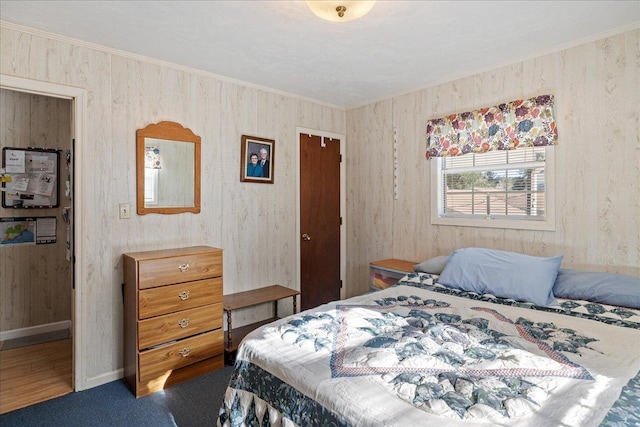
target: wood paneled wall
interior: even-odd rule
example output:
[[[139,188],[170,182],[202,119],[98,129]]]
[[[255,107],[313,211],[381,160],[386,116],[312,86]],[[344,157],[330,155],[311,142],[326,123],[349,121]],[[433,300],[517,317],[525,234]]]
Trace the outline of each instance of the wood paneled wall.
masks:
[[[0,33],[0,72],[9,75],[87,89],[86,139],[83,146],[82,192],[78,195],[82,210],[84,252],[76,254],[84,269],[83,277],[78,277],[76,291],[89,322],[82,325],[86,358],[79,380],[84,388],[115,379],[123,365],[122,254],[128,252],[197,245],[208,245],[224,249],[224,294],[277,283],[298,288],[296,249],[297,126],[340,134],[346,134],[346,113],[342,109],[231,82],[203,73],[123,55],[5,23]],[[200,214],[159,215],[152,214],[121,220],[118,216],[118,204],[128,202],[135,213],[135,156],[136,130],[163,120],[179,122],[202,138],[202,205]],[[276,146],[274,184],[240,183],[240,150],[242,134],[274,139]],[[260,311],[245,313],[233,322],[240,325],[262,317]],[[283,314],[291,308],[283,304]]]
[[[71,320],[71,302],[72,298],[71,265],[66,259],[66,224],[62,218],[62,208],[70,205],[71,201],[64,195],[65,159],[62,154],[58,172],[62,174],[60,181],[59,208],[43,209],[26,209],[0,208],[0,216],[5,217],[24,217],[57,216],[57,242],[53,244],[4,246],[0,248],[0,332],[62,321]],[[71,149],[71,104],[69,100],[30,94],[2,89],[0,93],[0,146],[5,147],[40,147],[67,150]]]
[[[87,89],[88,93],[86,134],[81,195],[84,253],[78,254],[85,275],[77,278],[79,298],[89,320],[83,327],[87,338],[83,345],[87,355],[80,381],[90,386],[111,380],[122,366],[122,252],[204,244],[224,248],[224,293],[230,293],[275,283],[297,287],[296,230],[296,126],[346,135],[347,189],[347,296],[367,291],[370,261],[393,256],[418,261],[462,246],[479,245],[543,255],[565,253],[565,266],[598,268],[638,274],[640,203],[638,199],[639,168],[638,89],[639,33],[634,31],[348,111],[219,79],[213,76],[119,54],[5,24],[0,35],[0,73]],[[554,92],[560,137],[557,159],[557,230],[551,233],[431,226],[429,220],[429,165],[425,159],[424,123],[430,118],[541,93]],[[135,212],[135,129],[164,120],[179,122],[202,137],[202,214],[132,216],[130,220],[118,220],[118,203],[128,202]],[[239,182],[241,134],[275,139],[277,148],[273,185]],[[399,129],[399,200],[393,200],[393,127]],[[237,324],[253,320],[248,312]],[[601,141],[611,145],[601,149]]]
[[[564,255],[562,267],[640,275],[640,99],[640,30],[634,30],[593,42],[347,111],[347,183],[349,196],[347,226],[349,255],[347,269],[348,294],[353,295],[367,291],[368,263],[373,260],[393,257],[419,261],[463,247],[480,246],[541,256]],[[560,141],[556,149],[556,230],[551,232],[430,225],[430,161],[425,160],[426,142],[426,120],[450,114],[495,105],[499,103],[547,93],[553,94]],[[393,128],[397,128],[399,149],[399,200],[393,200]]]

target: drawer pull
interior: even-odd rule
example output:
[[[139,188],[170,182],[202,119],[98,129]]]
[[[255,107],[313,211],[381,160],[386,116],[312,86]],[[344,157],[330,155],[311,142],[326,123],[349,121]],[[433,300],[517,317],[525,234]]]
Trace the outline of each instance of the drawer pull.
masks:
[[[190,295],[190,291],[183,291],[179,293],[178,296],[183,301],[188,299]]]
[[[191,350],[191,348],[190,347],[186,347],[179,351],[178,352],[183,358],[188,356]]]
[[[179,264],[178,269],[182,272],[186,272],[189,268],[189,263]]]
[[[188,325],[189,327],[190,319],[188,318],[183,318],[178,322],[178,326],[182,327],[180,328],[186,328]]]

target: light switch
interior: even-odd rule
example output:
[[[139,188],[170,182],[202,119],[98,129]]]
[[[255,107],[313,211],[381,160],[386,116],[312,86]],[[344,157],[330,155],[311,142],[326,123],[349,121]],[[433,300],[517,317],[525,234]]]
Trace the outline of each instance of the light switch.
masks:
[[[119,215],[120,219],[130,219],[130,204],[128,203],[120,203],[119,206]]]

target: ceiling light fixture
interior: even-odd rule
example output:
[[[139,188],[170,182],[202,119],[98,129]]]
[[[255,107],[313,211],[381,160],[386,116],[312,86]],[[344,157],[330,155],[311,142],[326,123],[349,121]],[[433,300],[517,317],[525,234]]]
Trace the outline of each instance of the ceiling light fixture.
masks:
[[[374,6],[375,0],[352,1],[341,1],[321,0],[319,1],[306,1],[307,4],[312,11],[319,17],[326,20],[334,22],[345,22],[357,19],[368,13],[372,8]]]

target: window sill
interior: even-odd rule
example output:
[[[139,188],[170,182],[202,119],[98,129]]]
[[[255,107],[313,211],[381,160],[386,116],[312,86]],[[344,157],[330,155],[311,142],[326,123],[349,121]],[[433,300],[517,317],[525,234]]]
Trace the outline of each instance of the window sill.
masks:
[[[454,218],[432,217],[431,222],[432,225],[458,226],[469,227],[495,228],[508,229],[533,230],[542,231],[555,231],[555,222],[549,219],[542,221],[529,221],[515,220],[495,219],[473,218]]]

